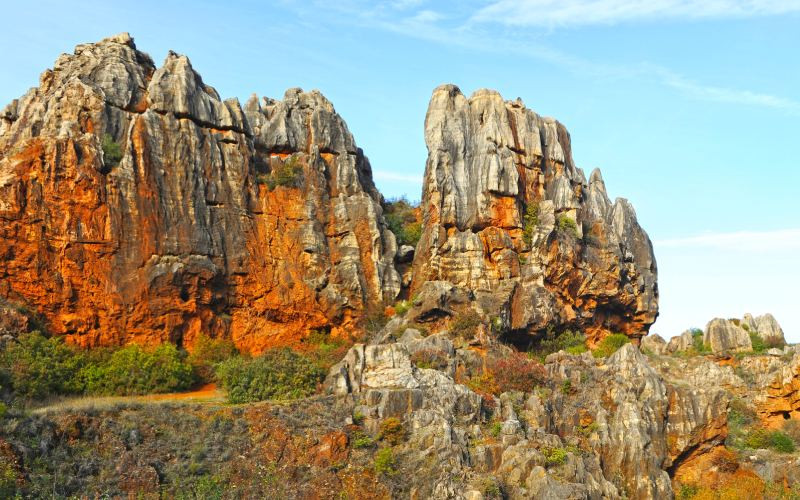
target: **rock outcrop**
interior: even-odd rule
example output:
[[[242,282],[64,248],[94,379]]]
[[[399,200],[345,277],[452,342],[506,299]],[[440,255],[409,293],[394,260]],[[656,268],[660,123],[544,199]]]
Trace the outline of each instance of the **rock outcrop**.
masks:
[[[786,343],[783,330],[772,314],[768,313],[754,318],[750,313],[744,315],[741,321],[742,327],[746,326],[749,331],[758,333],[768,346],[782,346]]]
[[[644,335],[657,316],[657,270],[650,240],[637,222],[633,207],[625,199],[609,200],[600,171],[595,170],[587,181],[582,170],[573,164],[569,134],[562,124],[528,110],[520,100],[504,101],[496,91],[480,90],[467,99],[456,86],[446,84],[434,90],[425,121],[425,135],[428,153],[422,199],[423,232],[414,256],[412,294],[430,280],[447,281],[474,294],[478,308],[485,316],[500,318],[505,329],[522,335],[535,334],[549,327],[584,330],[592,344],[610,332],[622,332],[634,338]]]
[[[704,331],[703,342],[710,347],[712,352],[715,354],[752,351],[752,342],[750,336],[747,331],[737,325],[732,321],[720,318],[715,318],[708,323]]]
[[[355,398],[356,412],[365,418],[364,426],[376,433],[381,421],[391,417],[400,419],[409,433],[407,442],[395,452],[411,461],[409,468],[428,478],[414,487],[419,498],[482,498],[478,487],[492,477],[500,479],[508,498],[668,498],[673,494],[672,479],[677,470],[685,473],[697,460],[721,446],[727,434],[727,393],[712,385],[699,390],[665,382],[635,346],[628,344],[606,360],[598,360],[587,354],[580,356],[558,353],[547,357],[547,386],[524,394],[504,393],[487,401],[454,380],[452,374],[464,372],[476,352],[455,348],[443,333],[423,338],[409,329],[398,343],[355,346],[331,372],[326,383],[330,392]],[[439,370],[415,367],[412,353],[435,348],[446,361]],[[561,459],[547,458],[555,450],[565,454]],[[495,421],[493,432],[486,426]]]
[[[779,363],[777,373],[773,373],[773,377],[756,400],[756,405],[760,418],[765,424],[771,427],[780,428],[788,419],[800,420],[800,353],[795,353],[790,361]]]
[[[147,55],[137,50],[131,37],[124,33],[95,44],[78,45],[73,54],[59,56],[53,69],[43,72],[39,86],[7,106],[0,119],[0,296],[27,304],[44,316],[50,330],[80,345],[91,346],[136,342],[149,344],[170,341],[188,346],[199,333],[232,337],[241,348],[255,353],[270,345],[291,343],[313,328],[330,328],[335,332],[353,332],[363,310],[394,298],[400,290],[400,278],[393,265],[397,243],[381,217],[381,198],[372,181],[370,164],[333,107],[319,92],[288,91],[282,101],[252,98],[243,110],[235,98],[223,101],[214,89],[205,83],[186,57],[171,52],[159,69]]]

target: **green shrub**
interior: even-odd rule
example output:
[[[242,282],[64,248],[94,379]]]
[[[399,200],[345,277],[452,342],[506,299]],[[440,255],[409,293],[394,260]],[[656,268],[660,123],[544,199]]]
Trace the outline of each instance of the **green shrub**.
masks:
[[[556,227],[558,231],[564,233],[569,234],[574,237],[578,237],[578,230],[576,222],[570,217],[566,215],[560,215],[557,219]]]
[[[760,354],[766,351],[768,348],[765,342],[761,336],[756,332],[750,331],[749,334],[751,340],[752,348],[753,353]]]
[[[755,429],[746,435],[743,442],[745,447],[752,449],[771,449],[780,453],[793,453],[795,450],[795,445],[791,437],[779,431],[771,431],[764,429]]]
[[[611,355],[624,345],[630,342],[630,340],[625,334],[611,334],[600,341],[596,349],[592,353],[595,358],[607,357]]]
[[[566,395],[571,393],[572,391],[572,383],[571,379],[566,379],[562,382],[561,387],[561,392]]]
[[[416,246],[421,236],[421,222],[417,220],[418,205],[410,203],[405,197],[394,199],[384,202],[384,217],[389,228],[395,235],[399,245],[407,245]]]
[[[483,498],[487,500],[500,500],[504,498],[502,486],[496,478],[493,477],[484,479],[482,485],[481,489],[483,494]]]
[[[215,365],[238,354],[238,350],[230,339],[213,339],[204,334],[200,334],[194,342],[192,353],[188,356],[188,361],[194,369],[196,378],[205,382],[212,382],[214,379],[214,369]]]
[[[688,500],[694,497],[699,494],[700,490],[699,486],[686,484],[681,484],[681,487],[677,496],[678,499],[683,500]]]
[[[711,353],[712,351],[710,346],[704,342],[703,336],[703,331],[693,327],[690,331],[692,335],[692,347],[694,351],[694,354],[698,354],[702,355]]]
[[[104,156],[104,165],[111,167],[118,165],[123,156],[123,153],[120,145],[114,141],[113,137],[107,133],[102,136],[101,144]]]
[[[388,448],[383,448],[377,452],[374,461],[374,468],[376,473],[381,474],[390,475],[396,473],[396,461],[392,449],[387,447]]]
[[[12,390],[17,396],[27,400],[44,398],[51,395],[77,394],[84,391],[84,386],[79,375],[86,362],[86,357],[83,352],[71,346],[66,345],[61,337],[46,337],[37,331],[20,335],[17,342],[8,342],[0,355],[0,367],[5,374],[6,384],[10,384]]]
[[[397,301],[394,306],[395,314],[399,316],[404,316],[412,306],[412,302],[407,300]]]
[[[479,314],[471,310],[470,310],[455,316],[451,322],[449,330],[451,334],[457,337],[468,340],[473,338],[477,335],[479,326],[483,323]]]
[[[793,439],[796,444],[800,445],[800,420],[789,420],[784,423],[782,430],[783,432]]]
[[[442,370],[447,368],[449,364],[447,353],[439,349],[422,349],[411,354],[411,361],[416,367],[424,369],[431,369]]]
[[[529,203],[526,207],[525,213],[523,217],[523,240],[529,247],[532,243],[533,234],[539,222],[539,207],[538,203]]]
[[[380,439],[387,442],[392,445],[397,445],[403,442],[406,438],[406,430],[401,420],[396,417],[390,417],[381,422],[379,435]]]
[[[568,451],[566,448],[561,447],[543,448],[542,452],[545,458],[546,464],[548,467],[553,466],[562,465],[566,463]]]
[[[353,436],[352,444],[353,448],[358,449],[368,448],[374,446],[374,440],[370,436],[366,434],[361,432],[356,432]]]
[[[499,421],[494,421],[496,422],[493,422],[490,428],[490,434],[495,438],[499,437],[502,431],[503,424]]]
[[[316,363],[319,368],[326,372],[346,355],[352,343],[344,339],[332,337],[329,330],[313,330],[309,336],[303,339],[299,350],[305,356]]]
[[[280,162],[269,174],[258,174],[255,181],[260,184],[266,184],[271,191],[279,186],[292,188],[299,187],[302,176],[303,169],[301,164],[297,155],[293,155]]]
[[[8,499],[17,498],[23,498],[18,495],[18,481],[17,472],[15,467],[5,455],[0,455],[0,498]]]
[[[195,381],[193,367],[173,344],[163,344],[153,349],[146,349],[134,344],[122,348],[112,352],[105,361],[88,363],[82,371],[82,377],[85,381],[86,391],[91,394],[108,395],[132,395],[173,392],[190,388]]]
[[[531,355],[536,357],[543,361],[549,354],[564,350],[571,354],[580,354],[588,350],[585,343],[586,339],[584,334],[578,331],[566,330],[558,334],[554,329],[550,328],[545,333],[543,337],[531,352]]]
[[[315,392],[325,373],[316,363],[306,357],[287,348],[266,350],[261,356],[254,358],[235,357],[218,364],[216,372],[217,378],[228,394],[228,400],[232,403],[241,403],[265,400],[289,400],[305,397]]]

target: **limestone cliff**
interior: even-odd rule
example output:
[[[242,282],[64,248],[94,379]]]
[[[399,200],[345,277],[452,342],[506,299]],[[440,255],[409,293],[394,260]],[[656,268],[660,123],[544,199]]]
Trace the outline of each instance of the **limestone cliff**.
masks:
[[[122,34],[94,44],[78,45],[73,54],[60,56],[53,69],[43,72],[39,86],[5,108],[0,117],[0,296],[29,305],[43,315],[51,331],[83,346],[171,341],[189,346],[200,332],[233,338],[240,347],[255,353],[275,343],[290,343],[312,328],[352,331],[363,310],[398,295],[401,282],[393,264],[397,244],[381,216],[381,198],[372,181],[370,164],[330,102],[318,92],[288,91],[282,101],[252,98],[243,110],[236,99],[224,100],[204,82],[186,57],[170,52],[160,69],[134,45],[132,37]]]
[[[650,239],[637,222],[633,207],[623,198],[610,202],[599,170],[593,171],[588,181],[572,159],[570,137],[565,127],[553,119],[540,117],[518,100],[505,102],[496,91],[480,90],[467,99],[455,85],[443,85],[433,92],[424,127],[428,153],[422,199],[423,233],[415,254],[412,293],[429,280],[445,280],[474,294],[483,313],[499,318],[506,329],[525,335],[550,327],[583,329],[592,343],[610,332],[621,332],[636,338],[644,335],[657,316],[657,270]]]

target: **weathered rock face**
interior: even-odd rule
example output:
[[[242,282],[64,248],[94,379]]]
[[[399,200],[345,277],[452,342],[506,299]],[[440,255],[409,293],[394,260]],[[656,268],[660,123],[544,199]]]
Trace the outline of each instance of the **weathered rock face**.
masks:
[[[694,339],[693,336],[692,331],[687,330],[679,336],[671,338],[667,346],[667,352],[674,353],[688,350],[692,348]]]
[[[703,340],[705,344],[709,345],[713,353],[718,354],[734,352],[744,352],[752,350],[752,342],[747,331],[728,320],[719,318],[715,318],[708,323],[704,332]]]
[[[800,354],[795,353],[791,361],[780,363],[779,368],[761,395],[756,400],[758,412],[762,421],[769,426],[779,428],[789,419],[800,419]]]
[[[672,479],[676,473],[687,474],[705,457],[720,448],[727,434],[728,394],[713,384],[698,389],[667,383],[633,344],[626,345],[607,360],[557,353],[546,358],[547,389],[523,393],[504,393],[487,406],[477,394],[453,381],[453,374],[465,369],[477,352],[466,349],[456,349],[444,333],[423,337],[409,328],[398,343],[354,346],[342,362],[332,369],[326,384],[331,393],[353,396],[358,413],[365,415],[364,427],[376,432],[383,418],[400,418],[408,432],[408,441],[395,450],[422,478],[413,484],[419,498],[483,498],[478,491],[488,476],[501,480],[507,498],[670,498],[673,493]],[[439,370],[415,367],[413,352],[436,350],[446,361]],[[545,457],[554,449],[565,450],[565,457],[556,462]],[[495,422],[495,432],[487,429],[488,422]]]
[[[750,313],[744,315],[741,324],[746,325],[749,331],[756,332],[761,336],[767,345],[777,346],[786,344],[783,330],[772,314],[768,313],[754,318]]]
[[[160,69],[124,34],[94,44],[77,46],[73,55],[61,55],[53,68],[42,74],[40,85],[3,110],[0,128],[0,295],[28,304],[43,314],[51,330],[80,345],[175,342],[189,345],[200,332],[233,338],[240,347],[255,353],[275,343],[291,343],[313,327],[352,331],[359,312],[399,293],[400,279],[394,268],[395,239],[382,220],[379,194],[372,183],[370,165],[332,105],[319,92],[288,91],[283,101],[251,99],[243,110],[235,99],[222,101],[215,90],[203,82],[186,57],[170,53]],[[104,136],[121,146],[119,162],[100,146]]]
[[[548,327],[582,329],[592,343],[612,331],[638,337],[645,334],[657,315],[657,270],[650,240],[637,222],[632,206],[623,198],[610,203],[600,172],[595,169],[587,183],[584,173],[573,164],[569,134],[561,124],[525,108],[521,101],[504,101],[496,91],[480,90],[467,99],[455,85],[444,85],[434,91],[426,117],[425,136],[429,153],[422,196],[423,232],[414,257],[412,294],[428,280],[443,280],[473,292],[484,314],[501,318],[506,328],[519,333],[534,333]]]

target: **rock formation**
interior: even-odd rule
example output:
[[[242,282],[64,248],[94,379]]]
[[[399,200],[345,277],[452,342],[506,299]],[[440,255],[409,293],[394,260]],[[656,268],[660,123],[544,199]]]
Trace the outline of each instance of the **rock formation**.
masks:
[[[704,331],[703,342],[709,346],[714,354],[718,354],[736,352],[746,352],[752,350],[752,343],[748,332],[731,321],[719,318],[715,318],[708,323]]]
[[[744,315],[741,321],[742,327],[746,326],[749,331],[758,333],[767,345],[776,346],[781,346],[786,343],[783,330],[772,314],[768,313],[754,318],[750,313]]]
[[[412,295],[430,280],[447,281],[475,295],[479,309],[485,316],[501,318],[503,328],[522,335],[535,334],[549,327],[584,330],[592,344],[610,332],[622,332],[636,339],[645,334],[657,315],[656,265],[650,240],[637,222],[633,207],[623,198],[610,202],[599,170],[593,171],[587,183],[583,171],[573,164],[569,134],[563,125],[550,118],[543,118],[525,107],[521,100],[505,101],[496,91],[480,90],[467,99],[456,86],[446,84],[434,90],[425,121],[425,135],[428,152],[422,200],[423,230],[413,263]]]
[[[769,385],[765,387],[763,393],[756,400],[759,415],[764,423],[771,427],[780,428],[788,419],[800,420],[800,353],[795,353],[790,361],[778,363],[777,373],[772,373],[773,378],[769,381]]]
[[[132,37],[122,34],[94,44],[78,45],[73,54],[60,56],[53,69],[43,72],[39,86],[9,105],[0,117],[0,296],[28,305],[43,314],[51,331],[83,346],[170,341],[188,346],[199,333],[232,337],[241,348],[255,353],[270,345],[292,342],[313,328],[331,328],[335,332],[352,332],[365,309],[395,298],[401,287],[393,262],[397,243],[381,217],[381,198],[372,181],[370,165],[332,105],[319,92],[288,91],[282,101],[252,98],[242,110],[236,99],[224,100],[194,71],[188,58],[171,52],[160,68],[135,47]]]
[[[398,451],[424,479],[414,485],[420,498],[482,498],[477,490],[487,476],[501,479],[507,498],[669,498],[673,494],[672,477],[677,471],[687,474],[697,461],[721,447],[726,436],[728,396],[714,384],[698,390],[668,383],[652,367],[635,346],[628,344],[606,360],[557,353],[549,356],[545,365],[549,387],[569,385],[569,391],[559,390],[522,394],[504,393],[488,407],[475,393],[453,382],[453,366],[467,367],[476,353],[467,349],[455,349],[444,333],[423,338],[408,331],[398,343],[354,346],[341,363],[333,368],[326,383],[331,393],[354,396],[357,412],[366,418],[365,427],[375,429],[384,418],[400,418],[409,430],[408,442]],[[434,348],[449,360],[442,370],[416,367],[412,353]],[[558,465],[545,456],[552,449],[571,450]],[[494,438],[485,426],[487,419],[498,423]],[[438,457],[434,462],[424,457]]]

